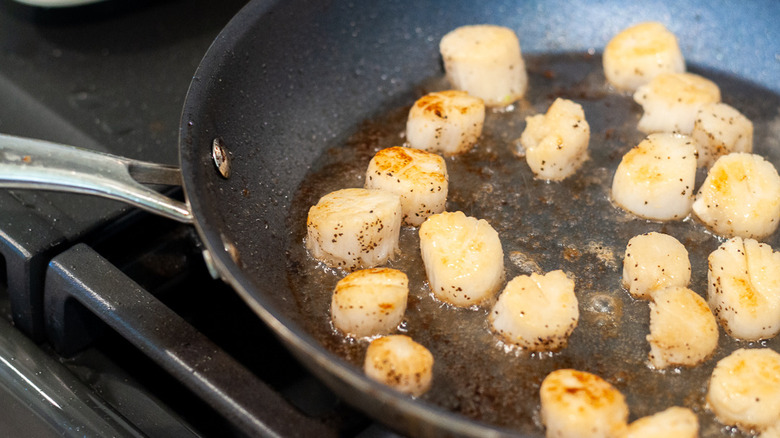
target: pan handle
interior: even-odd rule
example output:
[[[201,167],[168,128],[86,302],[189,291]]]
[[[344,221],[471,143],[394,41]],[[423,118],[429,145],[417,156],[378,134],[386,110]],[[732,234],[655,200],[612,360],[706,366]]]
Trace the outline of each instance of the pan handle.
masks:
[[[0,188],[52,190],[94,195],[122,201],[145,210],[185,223],[192,223],[193,219],[190,205],[163,195],[142,184],[182,185],[181,171],[176,167],[145,162],[41,140],[24,138],[0,134]]]

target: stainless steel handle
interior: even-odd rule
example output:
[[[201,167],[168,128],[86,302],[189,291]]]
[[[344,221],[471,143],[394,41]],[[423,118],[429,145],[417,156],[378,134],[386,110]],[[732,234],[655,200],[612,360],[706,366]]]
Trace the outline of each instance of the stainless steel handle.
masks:
[[[43,189],[95,195],[121,201],[160,215],[186,223],[193,222],[192,212],[188,204],[167,197],[142,184],[182,185],[180,170],[175,167],[129,159],[99,152],[38,140],[0,134],[0,188],[33,189]]]

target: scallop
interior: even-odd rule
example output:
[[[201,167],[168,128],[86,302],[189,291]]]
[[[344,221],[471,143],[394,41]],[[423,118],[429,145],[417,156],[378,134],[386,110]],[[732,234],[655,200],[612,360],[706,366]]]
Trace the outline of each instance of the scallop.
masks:
[[[453,90],[447,90],[428,94],[418,99],[410,109],[406,126],[406,139],[411,147],[439,153],[446,155],[455,155],[467,152],[476,144],[482,132],[485,116],[485,106],[482,100],[463,91]]]
[[[638,123],[638,129],[643,133],[666,132],[675,132],[683,134],[691,134],[699,111],[703,105],[721,101],[720,89],[715,83],[701,76],[690,73],[663,73],[656,76],[647,84],[640,86],[634,94],[634,100],[642,106],[644,112]]]
[[[749,433],[761,432],[767,429],[771,434],[771,428],[776,427],[780,419],[780,354],[768,348],[758,348],[754,349],[739,349],[719,361],[712,372],[706,397],[708,407],[722,424],[736,426],[744,432]]]
[[[432,354],[427,348],[405,335],[390,335],[373,340],[367,348],[364,364],[364,372],[369,378],[389,386],[399,391],[416,397],[420,396],[429,390],[432,384],[434,359]]]
[[[647,337],[650,347],[649,359],[656,369],[662,369],[672,366],[692,366],[702,362],[712,355],[718,344],[719,335],[717,322],[705,300],[693,291],[684,287],[671,287],[654,292],[650,306],[650,333]]]
[[[395,269],[385,268],[371,268],[353,272],[346,276],[337,283],[331,300],[331,316],[334,326],[342,332],[354,337],[363,337],[387,334],[396,329],[403,318],[406,308],[409,291],[407,274]]]
[[[546,114],[539,114],[525,118],[527,124],[519,140],[529,166],[537,178],[559,181],[573,175],[588,157],[588,148],[590,136],[590,128],[581,105],[570,100],[557,98],[549,108]]]
[[[390,192],[357,188],[350,188],[332,192],[322,197],[308,212],[306,246],[312,256],[329,266],[352,270],[377,266],[386,263],[399,249],[399,238],[401,226],[402,212],[400,197]]]
[[[654,291],[673,286],[688,286],[691,276],[691,266],[688,253],[685,247],[674,237],[666,234],[655,232],[650,232],[633,237],[628,242],[623,263],[623,271],[622,284],[635,299],[651,299]]]
[[[699,423],[698,418],[692,410],[687,408],[674,406],[665,410],[649,416],[643,417],[629,424],[627,432],[622,438],[656,438],[660,437],[669,438],[697,438],[699,435]]]
[[[692,206],[696,171],[695,144],[691,138],[683,135],[667,133],[655,133],[650,135],[624,155],[614,175],[611,195],[614,202],[624,209],[643,218],[662,221],[682,219],[689,215]]]
[[[379,151],[371,160],[366,173],[365,189],[384,190],[399,195],[401,203],[403,216],[403,223],[414,226],[418,226],[430,215],[444,211],[448,192],[448,177],[446,164],[443,158],[436,154],[412,148],[398,147],[390,147]]]
[[[736,109],[724,103],[718,103],[704,104],[698,112],[691,135],[699,146],[698,153],[698,167],[710,167],[721,156],[734,152],[740,152],[751,153],[753,149],[753,125],[751,121]]]
[[[541,418],[546,430],[546,437],[567,438],[587,438],[622,437],[626,430],[629,411],[624,396],[613,386],[597,375],[573,369],[559,369],[549,374],[543,381],[540,388],[541,410]]]
[[[419,228],[421,253],[431,292],[440,300],[455,306],[464,307],[478,305],[494,297],[504,281],[504,260],[502,246],[498,234],[486,220],[467,216],[462,211],[432,214]]]
[[[769,236],[776,230],[780,219],[780,177],[774,166],[759,155],[744,153],[732,153],[719,158],[709,170],[706,178],[699,190],[692,205],[693,213],[715,233],[728,238],[736,236],[759,239]]]
[[[487,106],[506,106],[523,97],[527,89],[528,81],[525,65],[521,52],[519,41],[515,33],[509,28],[492,25],[469,25],[457,28],[444,36],[440,43],[440,52],[442,56],[447,78],[454,88],[466,91],[471,95],[481,98]]]
[[[754,240],[735,237],[721,244],[708,258],[708,300],[710,305],[727,334],[740,339],[752,341],[771,338],[780,333],[780,253],[775,251],[768,245]]]
[[[605,47],[603,57],[603,64],[605,76],[608,82],[618,90],[633,91],[645,84],[661,73],[681,73],[685,71],[685,62],[675,35],[659,22],[643,22],[625,29],[612,38]]]
[[[578,301],[574,291],[575,283],[562,271],[558,270],[542,275],[533,273],[529,276],[518,276],[508,282],[489,315],[489,321],[494,332],[505,341],[531,351],[556,351],[565,347],[569,337],[577,325],[579,317]]]

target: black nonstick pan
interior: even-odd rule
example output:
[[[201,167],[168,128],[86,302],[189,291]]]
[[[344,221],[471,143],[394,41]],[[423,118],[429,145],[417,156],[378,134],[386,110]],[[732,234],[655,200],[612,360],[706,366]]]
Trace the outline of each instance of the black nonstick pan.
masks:
[[[194,75],[181,117],[180,171],[111,157],[85,158],[80,153],[69,158],[83,173],[60,172],[74,191],[96,192],[159,211],[173,218],[194,223],[216,271],[279,336],[300,361],[349,402],[401,433],[419,436],[543,436],[538,413],[538,387],[547,371],[570,366],[600,374],[626,394],[633,419],[673,405],[690,405],[699,416],[704,437],[728,433],[703,406],[706,379],[716,360],[738,347],[755,345],[734,340],[722,333],[718,353],[698,368],[656,371],[647,366],[647,303],[632,300],[619,284],[622,252],[629,237],[644,231],[663,231],[676,236],[690,249],[694,271],[693,290],[706,293],[706,256],[720,241],[693,219],[660,224],[634,218],[610,204],[608,187],[619,157],[643,137],[633,128],[640,111],[628,96],[609,90],[600,71],[600,53],[607,41],[623,28],[641,21],[661,21],[677,35],[689,69],[719,83],[725,100],[749,116],[756,126],[756,151],[779,166],[778,108],[780,104],[780,7],[774,2],[549,1],[441,2],[317,2],[296,0],[283,2],[251,1],[218,36]],[[466,156],[448,159],[452,192],[446,208],[489,219],[502,237],[508,276],[562,268],[576,278],[582,321],[566,350],[550,355],[530,355],[503,347],[492,338],[484,322],[485,309],[456,310],[440,305],[429,295],[415,246],[415,229],[402,232],[402,256],[392,264],[408,271],[413,290],[404,331],[428,345],[437,359],[432,391],[416,400],[365,379],[359,367],[367,342],[341,338],[329,327],[327,305],[333,286],[345,273],[321,267],[304,252],[305,209],[330,190],[362,185],[362,167],[378,148],[400,144],[405,110],[426,91],[446,87],[437,43],[444,34],[458,26],[482,22],[511,27],[519,37],[530,75],[529,95],[508,110],[489,113],[484,139]],[[582,102],[591,125],[591,157],[578,177],[556,184],[535,180],[524,163],[512,154],[513,143],[525,125],[524,117],[544,110],[557,95]],[[5,137],[0,145],[0,180],[14,172],[16,182],[1,182],[5,187],[53,187],[29,180],[33,169],[50,154],[23,140]],[[183,183],[186,203],[173,204],[141,189],[76,187],[77,180],[92,179],[99,167],[104,177],[153,183]],[[766,241],[780,249],[777,233]],[[779,349],[777,340],[761,344]]]

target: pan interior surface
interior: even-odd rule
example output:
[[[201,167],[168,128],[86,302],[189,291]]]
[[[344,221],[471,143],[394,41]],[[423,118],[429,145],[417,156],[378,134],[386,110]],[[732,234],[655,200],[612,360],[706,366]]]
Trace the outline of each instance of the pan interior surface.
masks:
[[[600,57],[585,53],[526,57],[531,83],[528,95],[510,112],[489,112],[480,142],[468,153],[447,159],[450,187],[447,209],[487,220],[499,233],[505,254],[506,278],[561,269],[574,281],[580,309],[579,323],[562,352],[532,354],[504,344],[492,334],[487,321],[492,302],[472,310],[451,307],[432,297],[421,258],[416,227],[402,230],[400,255],[386,265],[407,273],[411,291],[401,331],[431,349],[436,361],[433,389],[420,398],[472,419],[517,431],[527,436],[542,436],[539,420],[539,388],[543,379],[555,369],[572,368],[602,376],[626,396],[633,420],[675,406],[687,406],[699,414],[703,436],[719,436],[723,427],[706,408],[705,389],[716,362],[736,349],[758,344],[737,341],[721,332],[718,351],[697,367],[654,370],[648,361],[650,312],[648,301],[633,299],[622,285],[622,261],[628,240],[637,235],[653,231],[672,235],[686,246],[693,270],[690,288],[707,297],[707,257],[722,241],[695,220],[651,223],[615,207],[610,200],[611,178],[624,154],[645,137],[635,127],[641,111],[629,96],[605,88]],[[362,187],[370,158],[380,149],[402,144],[408,105],[364,124],[345,144],[322,153],[294,200],[289,226],[292,232],[290,283],[306,320],[305,328],[332,352],[361,368],[368,340],[353,340],[334,330],[329,317],[331,293],[344,273],[319,265],[303,248],[306,212],[322,195],[345,187]],[[514,141],[520,137],[527,116],[544,112],[556,97],[575,100],[583,106],[592,131],[589,161],[572,177],[552,184],[535,178],[523,159],[514,154]],[[716,81],[732,106],[743,108],[756,127],[756,152],[779,163],[777,154],[766,146],[776,131],[773,114],[780,105],[780,99],[763,88],[712,72],[690,69]],[[780,351],[780,339],[774,338],[759,344]],[[446,88],[445,81],[430,82],[430,91]],[[765,242],[780,249],[777,233]],[[700,185],[705,176],[702,170],[697,178]]]
[[[625,361],[649,379],[686,383],[686,371],[661,373],[649,370],[639,333],[648,315],[619,288],[619,269],[626,236],[638,229],[685,233],[697,225],[689,222],[662,224],[637,223],[607,203],[603,187],[623,152],[636,143],[638,136],[607,115],[592,122],[590,176],[555,185],[535,181],[508,149],[524,126],[523,117],[543,110],[555,94],[585,100],[593,109],[608,100],[625,117],[636,117],[636,108],[599,87],[598,53],[612,35],[637,21],[660,20],[676,33],[691,69],[719,82],[725,98],[740,103],[763,96],[751,117],[768,120],[756,134],[757,150],[779,165],[776,129],[780,68],[770,60],[778,51],[777,8],[767,1],[725,10],[710,3],[679,5],[661,2],[624,3],[500,2],[383,2],[378,5],[296,1],[275,3],[255,1],[248,4],[214,43],[195,76],[182,115],[181,163],[187,196],[195,214],[199,233],[223,275],[305,364],[352,403],[360,406],[379,419],[413,435],[540,434],[534,399],[529,399],[547,367],[586,366],[597,372],[609,358],[585,362],[584,357],[606,349],[627,350]],[[490,372],[492,380],[467,381],[449,394],[436,389],[420,400],[407,399],[364,379],[358,367],[363,346],[360,342],[342,342],[329,329],[322,302],[342,273],[317,271],[302,249],[306,207],[330,189],[361,185],[361,167],[378,147],[395,145],[404,109],[426,90],[442,87],[438,40],[457,25],[494,22],[517,31],[532,74],[532,92],[510,113],[490,115],[492,137],[484,139],[485,146],[452,166],[471,181],[453,194],[447,208],[496,216],[500,235],[509,231],[517,213],[498,199],[528,206],[531,216],[520,221],[528,230],[514,231],[505,246],[509,278],[535,263],[545,270],[588,265],[582,285],[588,296],[581,298],[582,323],[605,335],[599,339],[580,342],[568,353],[528,359],[500,348],[481,325],[484,311],[453,311],[446,317],[480,329],[464,335],[431,321],[429,335],[455,347],[479,343],[487,355],[450,348],[443,363],[455,362],[458,355],[476,368],[503,356],[509,360]],[[231,156],[232,176],[227,180],[217,173],[209,155],[214,138],[220,138]],[[507,374],[525,387],[523,397],[506,398],[495,390]],[[704,253],[717,241],[699,228],[690,243]],[[664,395],[668,401],[701,404],[704,387],[687,399],[679,394]],[[414,300],[418,312],[437,305],[420,288]],[[608,211],[621,231],[604,233],[599,219]],[[579,212],[563,202],[567,193],[580,197],[586,208]],[[655,408],[630,399],[632,415],[647,414]],[[611,381],[628,386],[633,374],[612,373]],[[491,179],[503,173],[513,174],[509,189]],[[726,25],[736,17],[751,23],[750,30]],[[627,339],[614,314],[622,311],[618,320],[633,326]],[[405,246],[414,247],[414,232],[404,230]],[[528,375],[511,366],[533,362]],[[510,191],[510,195],[479,190],[488,186]],[[548,84],[545,72],[556,71],[558,82]],[[310,286],[317,281],[323,286],[318,297]],[[453,377],[437,370],[444,385]],[[623,131],[606,134],[613,122]],[[736,76],[750,81],[745,92]],[[704,293],[701,276],[693,289]],[[720,433],[715,423],[710,428],[705,435]],[[512,402],[518,405],[503,410],[495,407]],[[421,272],[409,269],[421,285]],[[693,271],[707,270],[700,260]],[[731,342],[721,333],[721,345]]]

